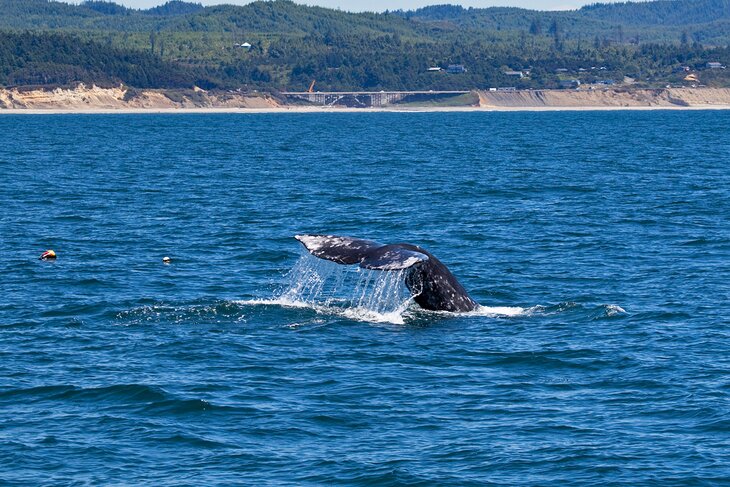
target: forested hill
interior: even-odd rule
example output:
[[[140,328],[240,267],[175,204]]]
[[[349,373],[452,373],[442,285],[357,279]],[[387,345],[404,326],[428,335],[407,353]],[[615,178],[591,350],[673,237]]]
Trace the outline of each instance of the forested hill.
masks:
[[[271,1],[257,1],[244,6],[222,5],[204,7],[200,4],[175,0],[147,10],[132,9],[110,2],[95,0],[76,5],[46,0],[0,0],[0,28],[21,29],[71,29],[129,31],[169,30],[197,32],[233,32],[242,30],[273,34],[297,32],[306,33],[346,32],[395,33],[402,36],[420,37],[466,29],[470,35],[504,31],[548,31],[554,23],[567,38],[613,37],[620,28],[626,39],[638,36],[645,42],[678,41],[684,30],[694,40],[710,45],[725,45],[730,43],[730,0],[667,0],[589,5],[578,10],[552,12],[500,7],[484,8],[467,8],[451,5],[436,5],[412,11],[396,11],[379,14],[346,12],[318,7],[308,7],[285,0]]]
[[[190,88],[194,85],[210,85],[206,74],[179,64],[165,61],[148,52],[124,50],[86,40],[81,40],[74,36],[58,33],[31,34],[27,33],[0,33],[0,86],[30,85],[35,86],[65,86],[80,82],[105,86],[114,86],[121,83],[140,88]]]
[[[591,5],[574,11],[544,12],[513,8],[466,8],[450,5],[437,5],[416,10],[378,13],[354,13],[297,4],[287,0],[259,1],[244,6],[220,5],[210,7],[175,0],[147,10],[132,9],[110,2],[95,0],[76,5],[46,0],[0,0],[0,85],[71,84],[76,81],[125,84],[142,87],[193,87],[252,90],[305,90],[314,80],[318,90],[442,90],[499,87],[532,88],[558,88],[583,83],[621,84],[626,82],[651,87],[682,83],[730,86],[729,70],[721,68],[730,64],[730,0],[683,0]]]
[[[730,21],[730,0],[684,0],[678,1],[662,0],[660,1],[600,4],[596,4],[583,7],[579,12],[580,15],[617,23],[637,25],[650,25],[683,26],[713,23],[719,20]]]
[[[174,0],[154,8],[146,10],[130,9],[110,2],[98,1],[85,2],[75,6],[64,3],[44,0],[0,0],[0,28],[25,29],[53,29],[132,32],[147,31],[205,32],[214,33],[244,31],[270,35],[293,33],[331,32],[346,33],[369,33],[373,34],[396,33],[408,35],[429,30],[396,16],[367,13],[358,14],[317,7],[308,7],[285,0],[271,1],[257,1],[244,6],[216,5],[207,7],[197,4]]]
[[[658,1],[637,2],[595,3],[573,11],[539,12],[517,8],[496,7],[486,8],[466,8],[450,4],[428,6],[412,11],[396,11],[402,15],[423,20],[456,20],[463,21],[470,18],[492,19],[513,17],[527,19],[545,16],[551,18],[596,19],[621,24],[643,25],[648,26],[701,24],[710,23],[723,18],[727,20],[730,16],[730,0],[656,0]]]
[[[641,38],[648,42],[677,40],[682,32],[686,31],[688,35],[698,41],[718,45],[724,45],[730,43],[730,0],[658,0],[660,1],[593,4],[574,11],[539,12],[517,8],[494,7],[490,8],[467,8],[451,5],[435,5],[412,11],[398,11],[394,13],[409,19],[444,28],[450,26],[481,30],[547,30],[555,23],[567,36],[575,38],[609,35],[615,36],[620,29],[625,38]]]

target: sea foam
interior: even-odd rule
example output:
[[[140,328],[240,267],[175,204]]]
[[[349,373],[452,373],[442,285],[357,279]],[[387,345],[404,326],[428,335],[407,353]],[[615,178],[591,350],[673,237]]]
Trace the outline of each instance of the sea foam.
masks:
[[[276,305],[285,307],[308,308],[320,313],[338,315],[351,319],[361,321],[403,324],[417,313],[439,314],[455,316],[513,317],[529,313],[530,309],[519,307],[498,307],[480,306],[472,312],[458,313],[422,310],[413,305],[413,298],[404,281],[408,270],[386,271],[364,269],[354,266],[345,266],[314,257],[304,253],[285,277],[285,285],[270,299],[249,300],[240,303],[254,305]]]

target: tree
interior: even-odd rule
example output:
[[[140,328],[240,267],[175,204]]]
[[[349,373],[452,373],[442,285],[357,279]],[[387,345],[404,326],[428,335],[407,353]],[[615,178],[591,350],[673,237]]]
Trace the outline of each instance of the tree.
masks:
[[[559,34],[560,29],[557,20],[553,20],[550,26],[549,30],[549,34],[552,36],[558,36]]]
[[[542,33],[542,26],[541,22],[539,18],[536,18],[532,20],[529,31],[531,35],[536,36],[541,35]]]

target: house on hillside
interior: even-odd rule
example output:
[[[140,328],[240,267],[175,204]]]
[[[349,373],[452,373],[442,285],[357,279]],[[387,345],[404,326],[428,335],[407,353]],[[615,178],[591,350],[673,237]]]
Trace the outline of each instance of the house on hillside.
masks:
[[[726,67],[720,63],[718,62],[708,62],[707,64],[707,68],[710,69],[726,69]]]
[[[437,66],[433,67],[430,67],[426,70],[429,72],[440,72],[444,70],[441,67]]]
[[[452,64],[447,67],[447,72],[451,74],[458,74],[467,72],[467,70],[464,65],[458,64]]]
[[[521,71],[506,71],[502,74],[506,74],[504,75],[509,76],[517,77],[521,79],[525,77],[524,73]]]

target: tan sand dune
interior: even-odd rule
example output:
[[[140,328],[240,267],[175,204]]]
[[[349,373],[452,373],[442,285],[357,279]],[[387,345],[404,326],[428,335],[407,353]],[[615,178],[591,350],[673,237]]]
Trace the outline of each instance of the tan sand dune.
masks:
[[[276,108],[280,105],[268,95],[253,96],[238,93],[210,94],[202,90],[195,90],[194,96],[189,92],[179,92],[179,96],[171,97],[158,90],[136,90],[130,93],[125,87],[103,88],[95,86],[88,87],[80,83],[75,89],[65,89],[59,88],[52,90],[33,89],[35,90],[0,89],[0,108],[10,109],[76,111],[92,111],[96,110],[107,111],[137,109],[154,109],[233,108],[251,109]]]
[[[730,106],[730,89],[712,88],[670,88],[668,89],[636,89],[632,90],[622,89],[543,90],[505,91],[478,91],[480,107],[487,108],[608,108],[657,107],[672,108],[706,106]]]

